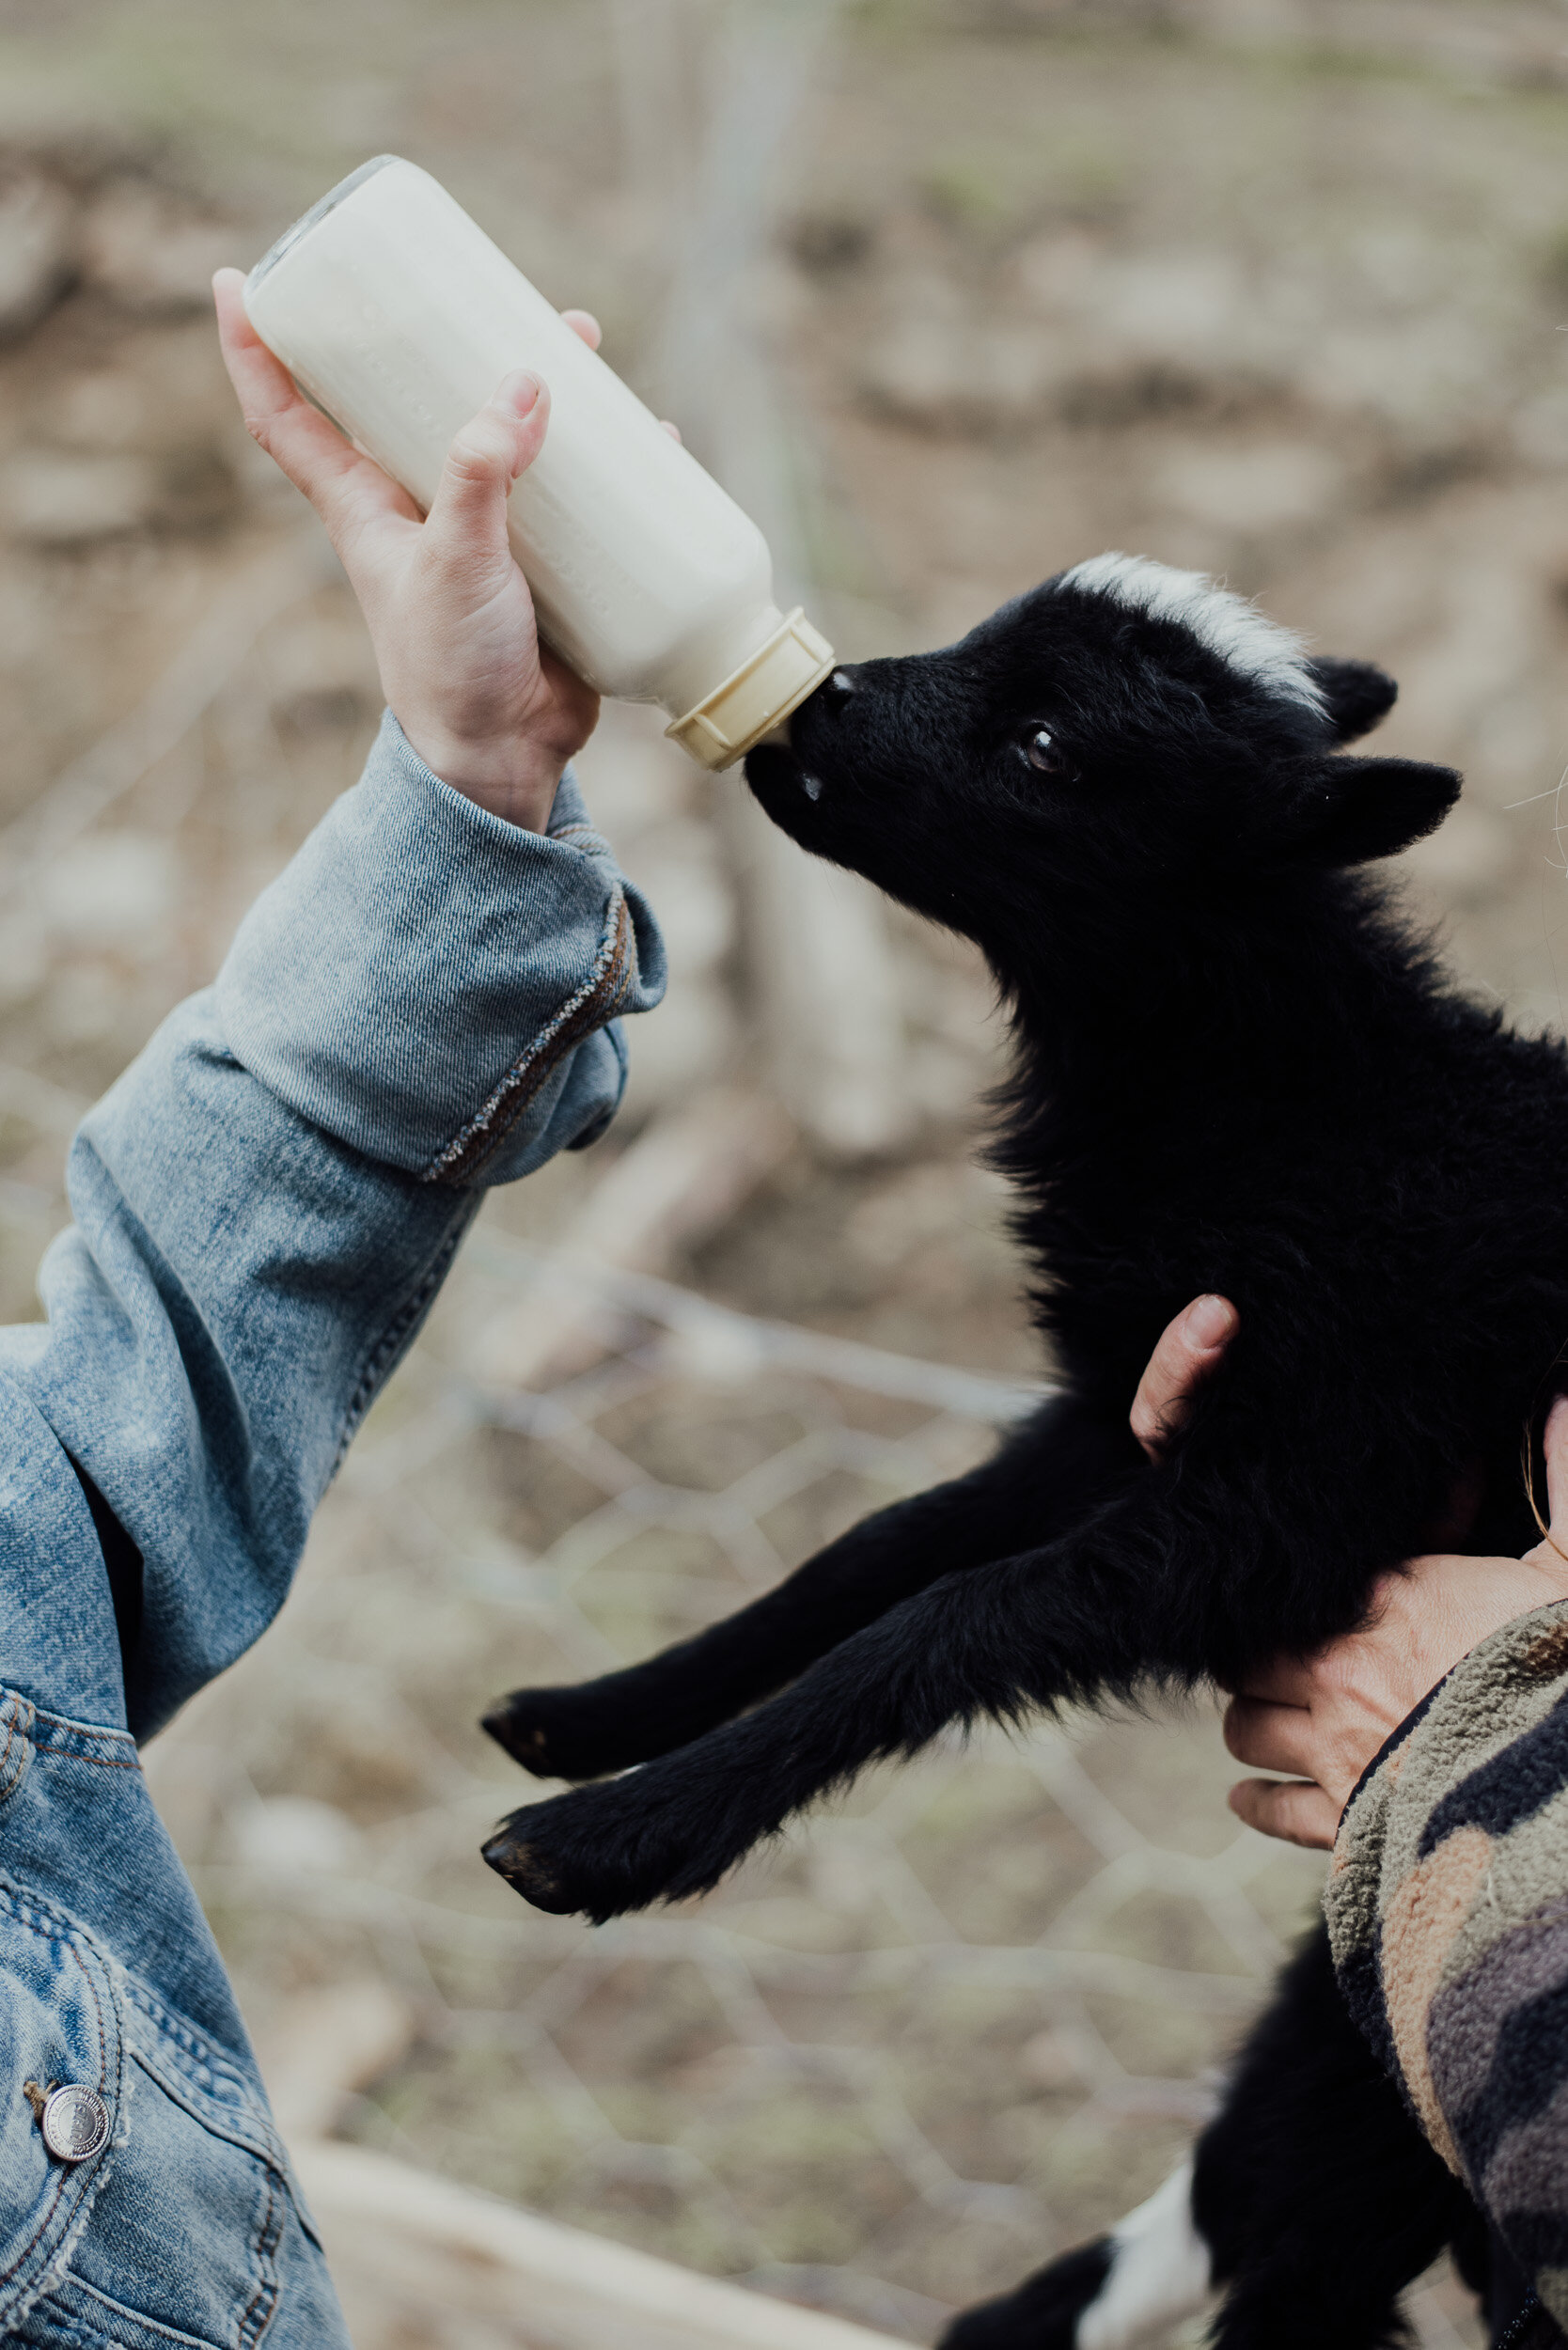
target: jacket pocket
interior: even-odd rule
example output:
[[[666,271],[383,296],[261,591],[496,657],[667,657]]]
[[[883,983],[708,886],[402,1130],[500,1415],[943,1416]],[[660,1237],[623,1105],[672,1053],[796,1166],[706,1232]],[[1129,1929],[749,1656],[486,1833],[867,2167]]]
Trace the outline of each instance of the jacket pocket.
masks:
[[[108,1963],[87,1935],[54,1907],[0,1878],[0,2336],[9,2331],[44,2290],[114,2168],[127,2101],[119,1999]],[[38,2109],[50,2088],[78,2085],[100,2098],[109,2125],[105,2143],[80,2161],[59,2159],[48,2147]]]
[[[128,2121],[122,2144],[70,2255],[69,2268],[34,2308],[24,2339],[71,2350],[170,2350],[193,2343],[219,2350],[251,2350],[274,2314],[288,2230],[303,2224],[291,2194],[286,2159],[270,2117],[247,2079],[229,2060],[132,1978],[120,1982]]]

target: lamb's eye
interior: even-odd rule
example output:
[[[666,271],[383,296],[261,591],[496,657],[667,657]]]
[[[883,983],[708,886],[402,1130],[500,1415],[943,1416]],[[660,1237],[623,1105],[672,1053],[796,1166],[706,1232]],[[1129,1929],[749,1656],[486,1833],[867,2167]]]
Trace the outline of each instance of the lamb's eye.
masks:
[[[1054,739],[1048,728],[1035,725],[1027,728],[1019,738],[1018,746],[1021,755],[1031,768],[1043,773],[1062,773],[1065,764],[1055,745]]]

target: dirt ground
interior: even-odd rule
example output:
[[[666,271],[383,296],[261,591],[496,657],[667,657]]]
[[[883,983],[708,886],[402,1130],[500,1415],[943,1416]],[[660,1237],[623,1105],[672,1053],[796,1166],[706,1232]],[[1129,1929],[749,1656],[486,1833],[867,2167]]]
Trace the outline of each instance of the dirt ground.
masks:
[[[465,1336],[572,1210],[583,1165],[494,1203],[472,1261],[331,1503],[290,1624],[169,1738],[154,1768],[263,2039],[285,2047],[295,2003],[341,1985],[392,1987],[389,2051],[332,2123],[571,2217],[924,2339],[942,2311],[1107,2219],[1159,2176],[1313,1889],[1312,1866],[1231,1836],[1214,1721],[1075,1727],[881,1782],[708,1907],[608,1940],[518,1915],[471,1856],[510,1785],[469,1726],[500,1682],[635,1653],[719,1609],[870,1500],[983,1442],[981,1419],[843,1390],[825,1371],[700,1376],[654,1338],[550,1427],[473,1425]],[[1529,1022],[1561,1026],[1567,943],[1559,794],[1568,754],[1568,32],[1557,7],[1309,0],[886,0],[816,11],[818,43],[737,298],[780,390],[776,433],[812,601],[846,658],[944,640],[1051,569],[1112,545],[1216,572],[1327,650],[1380,659],[1402,680],[1388,747],[1464,767],[1466,799],[1401,880],[1470,979]],[[335,177],[384,148],[443,177],[553,296],[599,309],[610,359],[653,398],[694,378],[670,338],[722,149],[713,114],[767,8],[697,0],[356,0],[253,11],[219,0],[5,0],[0,52],[0,1306],[28,1315],[38,1251],[62,1217],[63,1139],[173,1002],[210,975],[243,908],[359,766],[380,696],[353,604],[313,525],[237,428],[202,304],[214,261],[247,261]],[[965,953],[891,917],[908,1139],[868,1164],[797,1147],[744,1214],[674,1272],[725,1306],[1008,1380],[1038,1378],[991,1183],[968,1156],[1000,1047],[983,979]],[[646,713],[611,713],[582,765],[597,812],[670,928],[676,984],[636,1038],[632,1102],[599,1164],[689,1089],[752,1065],[759,1010],[729,800],[664,750]],[[673,1501],[594,1548],[639,1479]],[[1427,2296],[1425,2338],[1452,2350],[1459,2304]]]

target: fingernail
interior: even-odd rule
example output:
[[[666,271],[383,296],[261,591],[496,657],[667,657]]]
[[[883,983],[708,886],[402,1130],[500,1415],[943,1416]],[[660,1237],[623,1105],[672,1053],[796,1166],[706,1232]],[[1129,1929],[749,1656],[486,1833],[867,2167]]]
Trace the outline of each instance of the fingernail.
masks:
[[[1233,1335],[1238,1325],[1238,1316],[1230,1302],[1217,1294],[1205,1294],[1193,1302],[1185,1316],[1186,1335],[1202,1350],[1213,1350],[1225,1344]]]
[[[542,388],[541,381],[529,370],[517,370],[506,377],[498,390],[497,400],[520,419],[527,416],[537,403]]]

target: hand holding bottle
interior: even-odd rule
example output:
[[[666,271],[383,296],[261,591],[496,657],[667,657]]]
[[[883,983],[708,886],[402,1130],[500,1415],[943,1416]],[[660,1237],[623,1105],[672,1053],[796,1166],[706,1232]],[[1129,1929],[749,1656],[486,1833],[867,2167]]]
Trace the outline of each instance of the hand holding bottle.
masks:
[[[352,171],[279,237],[248,274],[242,298],[251,329],[298,385],[410,494],[437,544],[467,525],[465,627],[507,625],[517,603],[504,582],[494,497],[466,477],[514,460],[507,528],[544,642],[592,691],[663,707],[671,738],[710,771],[733,766],[831,674],[834,650],[798,608],[786,616],[775,602],[770,552],[758,527],[690,455],[672,446],[643,402],[599,357],[580,315],[560,314],[436,180],[407,160],[383,153]],[[481,722],[477,751],[463,722],[453,754],[482,789],[514,792],[508,737]],[[523,705],[529,722],[542,713],[551,754],[582,719],[558,670],[541,663],[542,694]],[[552,392],[551,431],[503,395],[498,411],[491,387],[521,369],[542,378]],[[488,519],[476,542],[463,488]],[[451,722],[443,700],[431,713],[444,744]],[[464,480],[454,482],[447,450],[456,444]]]
[[[600,697],[538,640],[532,598],[509,545],[507,493],[542,447],[549,418],[549,391],[526,371],[511,374],[452,443],[429,516],[372,460],[356,450],[304,396],[248,323],[239,270],[223,270],[213,281],[225,360],[249,431],[317,509],[367,618],[386,698],[416,752],[445,782],[491,812],[528,829],[543,830],[563,766],[589,737],[597,719]],[[598,325],[584,312],[562,315],[591,350],[600,340]]]

